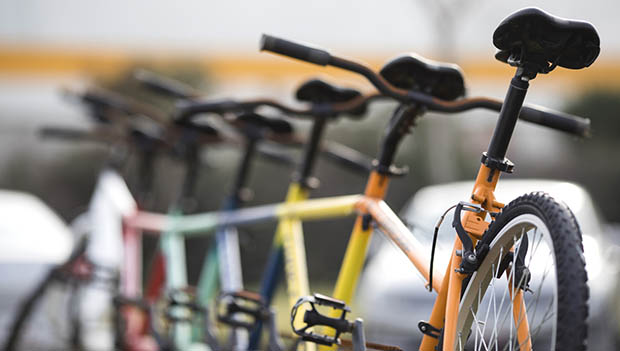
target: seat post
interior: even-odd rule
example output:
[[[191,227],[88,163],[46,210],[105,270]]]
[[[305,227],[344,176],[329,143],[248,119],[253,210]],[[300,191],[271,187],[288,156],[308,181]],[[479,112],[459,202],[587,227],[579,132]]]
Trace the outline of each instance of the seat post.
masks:
[[[501,109],[499,115],[498,121],[495,128],[493,135],[486,154],[489,159],[500,162],[504,161],[508,146],[527,92],[529,85],[527,76],[522,73],[522,69],[518,69],[516,74],[512,79]]]
[[[394,168],[392,164],[399,144],[405,135],[409,133],[414,126],[416,118],[422,115],[424,111],[417,105],[401,105],[395,110],[389,123],[385,130],[375,168],[379,173],[388,174]]]
[[[312,171],[319,151],[319,147],[327,121],[327,116],[314,116],[310,137],[306,143],[304,148],[302,161],[296,174],[295,175],[295,180],[304,188],[313,188]]]

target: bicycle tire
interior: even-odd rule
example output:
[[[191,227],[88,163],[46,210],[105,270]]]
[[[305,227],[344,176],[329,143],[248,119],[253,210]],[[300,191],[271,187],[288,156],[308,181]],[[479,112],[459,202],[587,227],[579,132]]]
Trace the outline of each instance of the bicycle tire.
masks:
[[[10,325],[8,336],[3,347],[3,350],[10,351],[17,349],[23,330],[24,332],[25,327],[32,316],[34,308],[37,306],[43,296],[54,280],[54,270],[51,270],[39,283],[29,296],[21,302],[15,315]]]
[[[588,307],[587,302],[589,295],[580,228],[574,216],[568,207],[542,192],[534,192],[517,198],[505,207],[490,225],[477,247],[488,244],[489,250],[476,271],[466,280],[460,305],[455,350],[519,350],[525,341],[531,341],[534,350],[571,350],[580,351],[586,349]],[[517,336],[517,327],[523,319],[519,315],[521,309],[509,302],[503,307],[506,296],[510,301],[526,279],[531,279],[529,286],[531,292],[521,292],[525,302],[528,325],[527,337],[520,342]],[[516,262],[520,254],[524,255],[523,266],[529,269],[529,274],[519,274]],[[525,241],[526,249],[521,253],[521,246]],[[540,307],[545,314],[537,315]],[[502,261],[511,260],[507,266]],[[504,284],[495,284],[502,279]]]

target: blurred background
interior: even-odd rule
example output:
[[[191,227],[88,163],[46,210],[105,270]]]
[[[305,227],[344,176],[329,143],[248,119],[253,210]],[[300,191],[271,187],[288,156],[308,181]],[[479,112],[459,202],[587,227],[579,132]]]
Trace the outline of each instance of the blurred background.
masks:
[[[486,0],[287,1],[279,0],[247,1],[162,1],[5,0],[0,3],[0,188],[34,193],[68,222],[85,209],[108,151],[101,145],[40,139],[37,132],[42,126],[88,127],[93,124],[81,108],[63,98],[59,88],[101,85],[139,98],[141,94],[130,78],[132,70],[143,67],[181,80],[204,92],[207,98],[271,97],[294,105],[293,90],[306,79],[316,77],[371,93],[373,87],[355,75],[257,52],[261,32],[310,43],[341,55],[361,60],[378,69],[391,58],[411,51],[432,59],[457,63],[464,71],[469,96],[485,95],[502,99],[514,69],[495,60],[491,36],[497,24],[513,11],[533,4],[528,1],[501,2]],[[601,54],[591,68],[575,71],[559,68],[547,76],[541,75],[532,84],[526,101],[591,118],[593,127],[592,138],[584,140],[524,123],[518,124],[507,156],[516,164],[515,173],[504,178],[544,178],[579,183],[592,195],[593,203],[611,241],[618,240],[620,169],[617,153],[620,142],[620,118],[615,114],[620,108],[620,43],[617,20],[620,2],[609,0],[578,2],[547,0],[534,4],[555,15],[591,21],[601,36]],[[472,178],[490,138],[497,115],[483,110],[447,116],[428,114],[400,148],[396,163],[410,166],[409,174],[392,182],[387,201],[399,210],[420,187]],[[352,220],[309,224],[305,226],[311,280],[321,287],[335,279]],[[358,121],[342,119],[328,126],[328,138],[341,142],[372,156],[377,152],[381,133],[395,105],[388,102],[372,106],[367,117]],[[234,148],[219,149],[204,153],[197,195],[199,210],[217,209],[222,202],[239,154]],[[252,170],[251,186],[255,194],[249,205],[281,201],[290,177],[290,169],[258,159]],[[275,225],[265,224],[241,230],[245,280],[251,285],[258,281]],[[365,178],[321,160],[315,175],[323,182],[314,197],[362,192]],[[177,193],[183,166],[175,160],[163,156],[158,161],[152,209],[164,212]],[[189,246],[189,277],[195,281],[208,241],[197,240]],[[126,175],[130,185],[137,180],[130,164]],[[301,133],[310,126],[300,122],[295,124]]]

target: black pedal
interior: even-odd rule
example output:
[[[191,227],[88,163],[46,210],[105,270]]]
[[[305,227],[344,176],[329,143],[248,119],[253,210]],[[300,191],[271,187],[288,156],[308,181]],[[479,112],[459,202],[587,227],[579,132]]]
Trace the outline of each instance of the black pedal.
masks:
[[[195,293],[192,289],[187,288],[185,289],[176,289],[168,292],[168,303],[166,307],[166,312],[165,314],[167,319],[172,322],[191,322],[195,317],[195,315],[200,315],[204,314],[204,308],[202,307],[196,302]]]
[[[300,336],[304,341],[308,341],[323,345],[329,346],[339,343],[339,337],[341,333],[353,332],[354,324],[346,320],[346,315],[351,309],[342,301],[326,296],[319,294],[315,294],[312,296],[308,296],[300,298],[291,311],[291,324],[295,333]],[[295,328],[294,322],[298,311],[300,307],[306,304],[310,306],[310,310],[305,310],[303,321],[306,324],[301,328]],[[330,307],[334,310],[341,311],[340,317],[336,318],[329,317],[322,314],[317,310],[316,306],[325,306]],[[319,334],[312,331],[308,331],[308,329],[317,326],[323,326],[331,328],[335,330],[334,336]]]
[[[198,302],[196,296],[196,292],[193,286],[181,289],[173,289],[168,292],[167,303],[164,309],[165,320],[167,323],[167,333],[160,332],[153,323],[159,319],[154,315],[151,319],[151,329],[154,336],[160,346],[160,350],[171,350],[174,349],[168,346],[173,344],[172,326],[176,323],[194,323],[198,322],[202,325],[203,341],[209,345],[215,350],[220,349],[217,340],[212,331],[209,316],[209,310]]]
[[[270,317],[270,313],[268,308],[260,295],[252,292],[244,291],[224,293],[219,296],[217,304],[218,308],[217,317],[219,321],[236,328],[243,328],[249,330],[253,330],[257,326],[259,321],[268,321]]]

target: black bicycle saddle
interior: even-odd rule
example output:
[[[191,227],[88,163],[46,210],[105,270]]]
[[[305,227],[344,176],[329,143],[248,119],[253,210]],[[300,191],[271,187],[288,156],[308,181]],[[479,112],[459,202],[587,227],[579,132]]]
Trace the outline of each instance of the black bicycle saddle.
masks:
[[[264,130],[268,130],[275,134],[290,134],[293,132],[293,128],[291,124],[283,119],[275,118],[269,118],[253,112],[244,113],[239,116],[234,120],[240,122],[244,125],[248,125]]]
[[[457,65],[432,61],[415,54],[408,54],[396,58],[388,62],[380,71],[381,76],[393,85],[401,89],[421,91],[443,100],[453,100],[465,95],[465,89],[464,80],[461,69]]]
[[[493,34],[493,43],[500,51],[495,55],[498,60],[517,66],[522,62],[527,62],[541,65],[540,73],[547,73],[557,66],[573,69],[579,69],[590,66],[596,59],[600,51],[600,39],[594,26],[588,22],[561,18],[547,13],[537,8],[525,8],[510,15],[501,22]]]
[[[298,100],[315,104],[330,103],[343,103],[362,96],[360,92],[354,89],[337,87],[319,79],[311,79],[300,86],[296,92],[296,97]],[[363,115],[366,111],[366,104],[359,106],[359,108],[349,112],[352,115]]]

